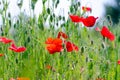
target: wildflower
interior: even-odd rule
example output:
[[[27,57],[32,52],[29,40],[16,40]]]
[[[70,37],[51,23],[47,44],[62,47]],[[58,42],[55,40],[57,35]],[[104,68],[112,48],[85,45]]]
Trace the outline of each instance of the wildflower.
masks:
[[[118,63],[119,66],[120,64],[120,60],[119,59],[117,63]]]
[[[109,29],[105,26],[104,25],[101,31],[101,35],[102,33],[103,37],[106,37],[112,41],[115,40],[115,37],[113,33],[109,31]]]
[[[48,45],[46,47],[50,54],[53,54],[57,52],[61,52],[63,50],[62,45],[62,40],[58,38],[53,39],[55,38],[48,38],[45,43]]]
[[[54,72],[56,71],[56,69],[50,65],[48,65],[50,64],[46,65],[46,69],[50,70]]]
[[[65,39],[69,38],[68,37],[67,34],[63,33],[65,32],[60,31],[57,36],[57,38],[60,38],[61,36]]]
[[[87,11],[91,11],[91,8],[89,7],[84,7],[83,5],[82,10],[86,12]]]
[[[15,80],[17,79],[11,78],[9,79],[11,80]]]
[[[0,37],[0,42],[4,43],[5,44],[11,43],[13,40],[9,39],[5,37]]]
[[[72,21],[73,22],[74,22],[78,23],[82,21],[82,17],[80,17],[76,15],[69,15]]]
[[[95,80],[106,80],[103,78],[98,78]]]
[[[98,18],[97,16],[96,18],[93,16],[88,16],[87,18],[83,18],[82,21],[82,22],[86,27],[90,27],[94,26],[95,23]]]
[[[98,18],[97,16],[96,18],[93,16],[89,16],[86,18],[81,17],[74,15],[70,15],[70,17],[72,21],[72,22],[76,22],[77,23],[81,22],[85,25],[83,26],[90,27],[94,26],[95,23]]]
[[[0,54],[0,57],[4,56],[4,54]]]
[[[30,80],[30,78],[23,77],[19,77],[15,80]]]
[[[114,41],[115,39],[115,35],[111,32],[109,30],[106,26],[103,26],[101,31],[98,27],[97,26],[97,30],[95,27],[96,31],[99,31],[100,31],[100,32],[102,36],[107,38],[111,41]],[[98,30],[98,29],[99,29],[100,30]]]
[[[77,46],[69,41],[65,41],[65,44],[67,52],[72,52],[73,50],[78,51],[79,50],[78,46]]]
[[[50,69],[48,70],[52,69],[52,66],[48,65],[46,65],[46,69]]]
[[[9,48],[11,50],[15,52],[20,52],[18,53],[23,52],[27,49],[26,48],[22,46],[18,47],[17,47],[13,42]]]

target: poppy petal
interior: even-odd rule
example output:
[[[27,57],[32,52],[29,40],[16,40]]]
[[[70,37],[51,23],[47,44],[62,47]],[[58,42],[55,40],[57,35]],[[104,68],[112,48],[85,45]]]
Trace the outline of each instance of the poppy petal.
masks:
[[[82,6],[82,10],[85,11],[90,11],[93,10],[89,7]]]
[[[4,54],[0,54],[0,57],[4,56]]]
[[[6,44],[10,43],[14,40],[9,39],[5,37],[0,37],[0,42],[4,42],[2,43]]]
[[[120,61],[119,59],[117,63],[120,65]]]
[[[69,15],[71,20],[73,21],[71,22],[77,22],[75,23],[81,22],[83,18],[76,15]]]
[[[78,46],[77,46],[69,41],[65,41],[66,48],[67,52],[72,52],[73,50],[78,51],[79,50]]]
[[[19,46],[15,52],[23,52],[27,49],[25,47],[21,46],[20,48]]]
[[[115,40],[115,37],[113,33],[109,31],[109,29],[105,26],[103,26],[101,31],[101,35],[104,37],[106,37],[112,41]]]
[[[65,32],[60,31],[58,34],[57,38],[60,38],[61,36],[65,39],[69,38],[68,37],[67,34],[63,33]]]
[[[47,45],[46,43],[46,48],[50,54],[53,54],[57,52],[61,52],[63,49],[62,44],[62,40],[59,38],[48,38],[46,41]]]
[[[50,37],[49,39],[48,37],[45,43],[47,44],[51,44],[52,43],[54,39]]]
[[[88,17],[83,19],[82,21],[85,26],[88,27],[93,27],[96,22],[96,21],[98,18],[97,16],[96,18],[93,16],[88,16]]]
[[[22,47],[18,47],[14,44],[16,43],[12,43],[10,47],[8,48],[11,50],[15,52],[23,52],[27,49],[25,47],[21,46]]]

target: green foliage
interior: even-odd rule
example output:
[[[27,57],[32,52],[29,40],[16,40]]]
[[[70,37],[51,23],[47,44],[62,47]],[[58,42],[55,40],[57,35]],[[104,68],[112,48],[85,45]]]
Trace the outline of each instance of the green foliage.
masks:
[[[4,53],[6,55],[2,57],[0,57],[0,78],[2,78],[5,80],[9,80],[12,76],[13,78],[22,77],[27,77],[31,79],[29,80],[95,80],[98,78],[102,78],[106,80],[119,80],[120,78],[120,73],[119,75],[120,69],[120,65],[117,64],[117,60],[120,59],[120,31],[120,22],[119,24],[112,27],[108,25],[105,26],[109,26],[110,30],[115,34],[116,38],[115,42],[111,42],[107,39],[103,40],[102,36],[97,32],[93,29],[92,30],[81,26],[81,24],[76,24],[72,23],[69,19],[65,24],[64,27],[57,29],[59,30],[54,30],[53,28],[47,29],[44,28],[44,23],[46,19],[46,17],[49,13],[51,16],[51,22],[54,21],[55,17],[51,12],[50,10],[44,8],[43,13],[44,14],[41,14],[39,18],[38,23],[36,23],[34,19],[29,18],[28,20],[24,20],[23,16],[20,16],[20,22],[15,25],[17,25],[14,30],[15,30],[15,34],[12,35],[8,33],[11,26],[8,20],[4,19],[6,24],[4,24],[2,36],[13,39],[18,46],[24,46],[28,49],[23,53],[16,53],[12,51],[11,51],[7,48],[11,45],[10,44],[6,44],[0,43],[0,53]],[[68,34],[69,38],[68,40],[69,40],[74,43],[79,47],[79,51],[78,52],[72,51],[74,52],[68,52],[64,51],[60,53],[56,53],[52,55],[46,50],[45,45],[46,47],[45,42],[48,37],[56,37],[58,32],[62,30],[63,29]],[[48,65],[52,66],[52,68],[47,70],[46,66]],[[74,12],[72,13],[76,13],[78,12]]]

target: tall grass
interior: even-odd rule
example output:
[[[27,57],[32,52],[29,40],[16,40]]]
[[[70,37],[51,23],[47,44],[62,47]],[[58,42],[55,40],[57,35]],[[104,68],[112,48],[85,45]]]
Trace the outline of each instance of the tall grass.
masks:
[[[45,10],[40,16],[38,24],[37,22],[36,24],[35,19],[28,18],[28,20],[24,20],[24,16],[19,16],[21,17],[19,23],[15,23],[16,27],[14,28],[15,32],[14,34],[10,34],[8,30],[12,27],[7,19],[5,19],[5,23],[6,22],[2,28],[3,31],[1,35],[14,40],[16,44],[16,45],[21,46],[21,45],[26,47],[27,49],[25,52],[21,53],[16,53],[12,51],[11,51],[7,48],[11,45],[10,44],[6,44],[0,43],[0,53],[4,53],[6,55],[2,57],[0,57],[0,78],[2,78],[5,80],[9,80],[12,76],[13,78],[22,77],[27,77],[31,79],[29,80],[96,80],[100,78],[107,80],[120,80],[120,65],[117,64],[117,62],[120,58],[120,30],[120,22],[118,25],[114,25],[114,26],[110,25],[106,22],[105,26],[109,26],[110,30],[115,34],[116,38],[115,42],[111,42],[107,39],[103,39],[103,37],[97,32],[94,29],[90,30],[85,28],[80,25],[72,23],[69,19],[64,25],[65,26],[58,29],[59,30],[54,30],[53,26],[49,29],[44,28],[43,24],[44,20],[43,19],[45,14],[49,14]],[[72,41],[73,42],[79,47],[79,52],[74,52],[76,51],[70,52],[64,51],[60,53],[56,53],[52,55],[46,50],[45,45],[46,47],[45,42],[48,37],[56,37],[58,32],[62,30],[64,30],[68,34],[69,38],[68,40]],[[46,66],[48,65],[52,66],[49,70]]]

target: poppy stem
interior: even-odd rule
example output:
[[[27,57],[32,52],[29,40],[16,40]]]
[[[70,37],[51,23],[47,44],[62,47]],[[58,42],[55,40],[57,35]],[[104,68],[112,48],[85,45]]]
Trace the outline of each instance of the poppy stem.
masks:
[[[113,40],[112,43],[112,48],[115,48],[115,44]]]

